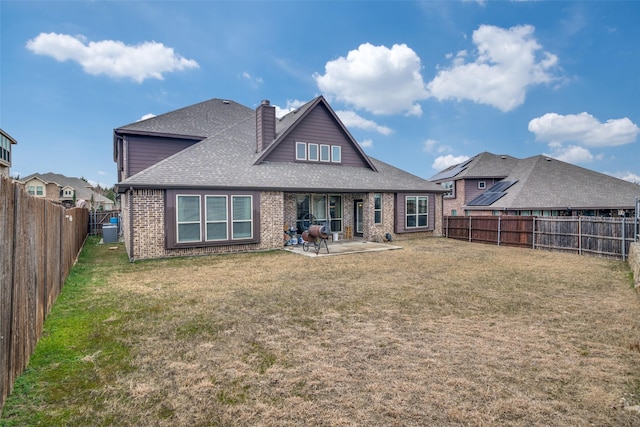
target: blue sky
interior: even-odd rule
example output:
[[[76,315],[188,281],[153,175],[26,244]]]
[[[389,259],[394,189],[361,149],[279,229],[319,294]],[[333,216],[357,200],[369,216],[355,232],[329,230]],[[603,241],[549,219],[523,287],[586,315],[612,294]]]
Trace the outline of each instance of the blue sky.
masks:
[[[439,170],[485,151],[522,158],[542,154],[635,182],[640,182],[640,2],[590,1],[436,1],[156,1],[0,1],[0,127],[19,141],[13,150],[12,175],[55,172],[110,186],[117,180],[112,151],[112,129],[212,98],[230,99],[253,108],[266,98],[282,114],[322,93],[368,155],[427,179]]]

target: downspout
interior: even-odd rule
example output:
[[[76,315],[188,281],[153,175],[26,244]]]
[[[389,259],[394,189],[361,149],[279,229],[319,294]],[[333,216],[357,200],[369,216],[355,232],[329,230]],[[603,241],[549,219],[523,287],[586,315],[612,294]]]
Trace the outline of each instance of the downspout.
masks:
[[[129,187],[129,193],[130,197],[129,198],[129,235],[130,243],[129,241],[130,252],[129,261],[132,262],[134,261],[134,249],[133,226],[133,187]]]

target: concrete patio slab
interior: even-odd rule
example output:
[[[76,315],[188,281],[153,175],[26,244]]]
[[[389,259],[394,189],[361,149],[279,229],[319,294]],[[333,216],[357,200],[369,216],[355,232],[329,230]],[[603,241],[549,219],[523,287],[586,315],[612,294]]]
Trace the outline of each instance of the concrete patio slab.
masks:
[[[308,251],[304,250],[303,245],[299,244],[284,247],[284,250],[301,255],[313,257],[339,255],[356,253],[402,249],[402,247],[394,245],[390,243],[381,243],[359,240],[342,240],[337,242],[328,241],[326,248],[324,244],[322,244],[318,253],[317,253],[312,243],[308,245]],[[327,253],[327,246],[329,252]]]

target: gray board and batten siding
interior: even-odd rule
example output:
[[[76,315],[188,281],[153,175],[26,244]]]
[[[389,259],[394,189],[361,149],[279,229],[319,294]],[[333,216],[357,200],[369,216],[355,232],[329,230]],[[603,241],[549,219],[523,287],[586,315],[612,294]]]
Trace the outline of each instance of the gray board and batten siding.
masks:
[[[427,193],[399,192],[395,194],[396,199],[394,204],[395,206],[395,226],[394,233],[409,233],[429,231],[435,231],[436,209],[436,194],[432,193]],[[418,228],[414,230],[406,227],[405,221],[406,207],[405,200],[407,196],[426,196],[428,205],[427,210],[428,217],[427,224],[427,229],[422,228]]]
[[[127,135],[128,163],[123,171],[124,176],[119,176],[119,180],[133,175],[185,149],[202,140],[202,138],[196,139],[189,139],[170,137],[158,137],[131,135]],[[118,144],[122,144],[121,140]]]
[[[281,162],[290,163],[295,157],[296,142],[300,142],[337,146],[341,146],[342,158],[340,164],[344,166],[363,167],[369,167],[359,151],[355,150],[347,134],[339,127],[331,114],[323,104],[318,104],[314,109],[309,112],[304,121],[300,122],[285,138],[281,143],[270,152],[265,160],[271,162]]]

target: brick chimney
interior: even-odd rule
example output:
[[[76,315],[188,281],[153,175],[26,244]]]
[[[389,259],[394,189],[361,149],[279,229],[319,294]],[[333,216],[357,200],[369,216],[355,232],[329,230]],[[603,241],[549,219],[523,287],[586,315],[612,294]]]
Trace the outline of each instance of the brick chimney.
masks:
[[[276,124],[275,107],[271,106],[269,100],[263,100],[256,110],[256,126],[257,152],[261,152],[271,144],[275,138],[275,128]]]

